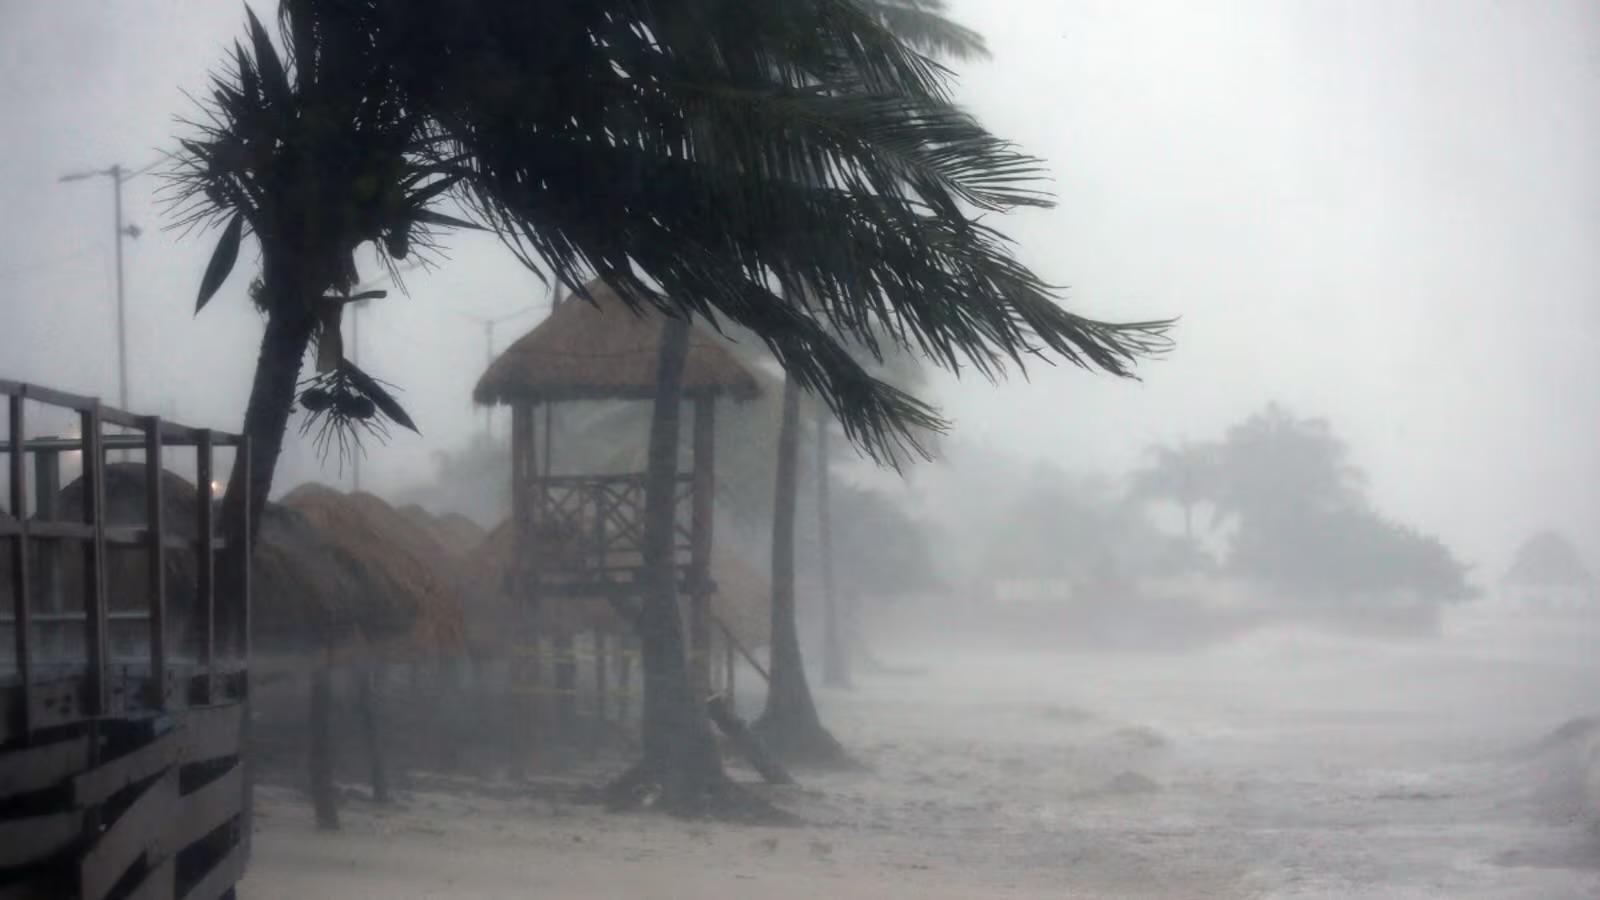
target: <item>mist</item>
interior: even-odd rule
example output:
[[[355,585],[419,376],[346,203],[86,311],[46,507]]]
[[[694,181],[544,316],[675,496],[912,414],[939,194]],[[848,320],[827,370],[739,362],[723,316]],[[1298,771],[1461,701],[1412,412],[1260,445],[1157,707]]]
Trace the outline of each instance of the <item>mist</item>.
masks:
[[[950,1],[945,14],[983,37],[989,58],[951,60],[954,102],[1043,165],[1056,206],[979,215],[1076,315],[1111,322],[1174,321],[1167,350],[1132,362],[1129,379],[1031,347],[995,377],[906,349],[866,361],[870,374],[931,404],[945,428],[888,459],[809,391],[785,412],[784,374],[763,337],[727,319],[697,318],[686,370],[675,476],[685,491],[667,565],[684,566],[682,635],[694,688],[728,704],[712,733],[732,773],[786,824],[608,813],[597,790],[645,747],[645,658],[620,574],[599,591],[528,588],[528,570],[606,560],[618,541],[643,573],[652,400],[655,340],[621,305],[529,271],[495,235],[441,228],[437,251],[392,260],[374,241],[355,254],[357,283],[389,295],[343,311],[341,353],[405,409],[351,453],[318,443],[327,421],[303,390],[352,391],[308,355],[289,418],[270,493],[264,616],[251,665],[257,839],[241,892],[250,896],[706,896],[1591,897],[1600,894],[1600,587],[1600,354],[1600,7],[1588,2],[1037,2]],[[170,177],[245,19],[234,3],[0,3],[0,380],[44,385],[199,427],[241,431],[267,319],[249,296],[264,254],[252,237],[204,310],[195,301],[221,227],[184,227]],[[773,704],[801,688],[828,745],[786,753]],[[73,414],[40,406],[25,436],[81,438]],[[118,377],[117,246],[121,241],[127,384]],[[798,784],[764,784],[763,740]],[[134,173],[120,188],[124,235],[114,232],[112,164]],[[308,584],[329,609],[271,606]],[[525,607],[559,619],[547,634],[522,635]],[[133,492],[117,525],[146,528]],[[709,397],[716,428],[695,431]],[[194,481],[187,457],[166,467]]]

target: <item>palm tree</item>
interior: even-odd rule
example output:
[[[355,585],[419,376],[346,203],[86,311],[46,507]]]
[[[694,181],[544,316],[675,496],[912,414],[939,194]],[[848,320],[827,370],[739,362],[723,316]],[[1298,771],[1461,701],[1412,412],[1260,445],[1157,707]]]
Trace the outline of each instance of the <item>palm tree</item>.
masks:
[[[1140,356],[1162,348],[1167,323],[1106,324],[1074,315],[1056,305],[1056,291],[1012,257],[1002,236],[979,215],[1051,202],[1037,187],[1041,165],[989,133],[949,101],[946,72],[897,38],[856,0],[682,0],[670,3],[395,0],[281,0],[282,56],[252,13],[248,46],[236,45],[229,69],[217,76],[173,177],[181,223],[225,226],[199,291],[201,306],[219,291],[249,233],[260,247],[261,269],[254,295],[267,320],[244,426],[254,449],[248,475],[235,469],[224,503],[262,509],[294,401],[342,429],[409,420],[380,384],[342,359],[338,315],[357,281],[354,252],[370,243],[387,262],[431,249],[441,228],[491,229],[524,264],[580,293],[592,272],[638,310],[744,326],[759,335],[798,384],[823,398],[861,449],[882,459],[940,420],[929,406],[871,376],[841,345],[839,335],[914,349],[947,368],[970,367],[992,378],[1040,353],[1124,376]],[[689,809],[718,794],[720,766],[700,758],[699,724],[665,724],[673,716],[701,717],[672,700],[682,641],[664,633],[650,639],[656,735],[672,744],[674,805]],[[653,435],[675,429],[670,378],[664,378]],[[299,383],[302,360],[313,339],[320,349],[314,384]],[[234,553],[248,552],[244,535],[232,535]],[[664,604],[672,591],[663,587],[646,604]],[[901,2],[902,12],[912,16],[927,5]],[[801,284],[815,303],[794,302]],[[665,606],[645,619],[665,624]]]
[[[777,452],[778,459],[773,527],[770,678],[765,708],[755,727],[769,749],[790,761],[814,765],[847,765],[843,748],[822,725],[806,675],[798,634],[795,595],[795,520],[798,503],[799,387],[792,373],[786,378]],[[987,58],[988,52],[981,36],[945,18],[943,0],[867,0],[861,6],[900,39],[922,52],[938,53],[963,59]],[[824,623],[824,682],[834,686],[848,686],[847,659],[839,631],[840,625],[832,573],[827,435],[831,422],[826,409],[819,407],[816,418],[819,555]],[[879,341],[871,340],[853,345],[857,361],[884,367],[885,355]]]
[[[1154,458],[1149,466],[1132,474],[1131,493],[1133,497],[1140,500],[1169,500],[1178,504],[1183,513],[1185,541],[1192,550],[1195,546],[1193,515],[1195,508],[1202,503],[1217,501],[1218,492],[1217,447],[1207,444],[1195,444],[1185,441],[1174,446],[1157,445],[1147,448],[1147,453]]]

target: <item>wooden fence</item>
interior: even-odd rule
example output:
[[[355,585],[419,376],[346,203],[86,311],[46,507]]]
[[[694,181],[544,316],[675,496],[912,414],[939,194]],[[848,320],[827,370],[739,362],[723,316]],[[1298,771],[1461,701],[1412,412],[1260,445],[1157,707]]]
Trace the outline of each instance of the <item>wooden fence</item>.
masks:
[[[0,547],[8,561],[0,589],[0,631],[9,638],[0,653],[0,900],[39,898],[173,900],[230,897],[248,858],[249,806],[245,745],[248,722],[248,560],[235,570],[233,583],[219,584],[221,537],[212,487],[218,448],[233,448],[235,466],[249,466],[248,444],[237,436],[186,427],[105,407],[96,400],[0,379],[6,410],[7,512],[0,516]],[[191,537],[180,537],[165,513],[163,465],[170,449],[193,451],[198,499]],[[107,456],[142,456],[145,495],[142,521],[112,521],[105,498]],[[144,554],[143,584],[108,584],[108,554],[115,549]],[[29,437],[30,409],[75,417],[76,437]],[[63,463],[77,457],[81,515],[64,522],[58,514]],[[74,597],[65,596],[62,562],[70,545],[83,568]],[[192,585],[170,585],[169,552],[192,557]],[[111,640],[116,628],[141,636],[131,652]],[[76,643],[59,640],[68,629],[82,635]],[[173,596],[181,596],[188,608],[170,609]]]

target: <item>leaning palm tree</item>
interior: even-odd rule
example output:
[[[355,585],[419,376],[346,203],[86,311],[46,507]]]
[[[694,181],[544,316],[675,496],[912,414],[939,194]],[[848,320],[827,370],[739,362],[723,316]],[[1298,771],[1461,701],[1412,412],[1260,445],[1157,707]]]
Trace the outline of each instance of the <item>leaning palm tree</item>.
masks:
[[[772,535],[771,580],[772,584],[769,681],[765,707],[755,727],[770,750],[790,761],[813,766],[850,766],[845,750],[821,722],[804,665],[798,631],[796,595],[796,522],[798,503],[801,388],[792,372],[785,380],[778,445]],[[920,51],[967,59],[988,57],[988,50],[981,36],[945,17],[942,0],[861,0],[862,9],[908,45]],[[823,665],[825,682],[838,687],[848,683],[833,581],[828,500],[829,479],[826,434],[832,423],[824,408],[816,414],[819,556],[824,627]],[[908,355],[882,352],[877,342],[853,344],[856,359],[883,369],[890,360],[904,365]]]
[[[224,503],[261,509],[295,400],[336,431],[410,422],[382,385],[341,357],[338,311],[354,297],[356,249],[370,245],[387,261],[430,250],[440,230],[488,228],[529,267],[579,293],[591,273],[605,279],[636,311],[669,316],[652,450],[650,521],[660,521],[676,433],[674,372],[691,316],[754,330],[800,385],[822,397],[861,449],[880,459],[941,422],[930,407],[872,377],[841,345],[838,335],[914,349],[941,365],[994,376],[1044,355],[1126,376],[1137,357],[1161,346],[1165,322],[1110,326],[1058,307],[1054,290],[1012,257],[1002,235],[978,216],[1050,201],[1038,188],[1039,164],[988,132],[949,102],[947,73],[895,36],[856,0],[567,0],[538,4],[498,0],[281,0],[282,54],[256,16],[191,127],[174,182],[182,223],[224,227],[199,293],[202,305],[219,291],[249,235],[261,254],[255,297],[267,320],[244,426],[255,452],[248,473],[234,471]],[[731,796],[688,684],[670,577],[645,598],[646,755],[626,783],[678,810],[700,810]],[[303,357],[314,340],[320,352],[313,384],[299,381]],[[801,284],[814,302],[795,302]]]

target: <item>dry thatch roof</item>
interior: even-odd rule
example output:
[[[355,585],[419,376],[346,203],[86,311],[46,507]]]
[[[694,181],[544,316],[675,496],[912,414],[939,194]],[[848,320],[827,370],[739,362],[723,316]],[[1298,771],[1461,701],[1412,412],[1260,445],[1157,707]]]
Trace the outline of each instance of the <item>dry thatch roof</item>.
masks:
[[[459,562],[471,554],[487,537],[487,532],[473,520],[459,513],[432,514],[418,504],[412,504],[401,508],[400,512],[428,533],[433,540],[453,559]]]
[[[459,573],[443,549],[416,524],[380,499],[368,494],[343,494],[326,486],[304,485],[284,497],[283,505],[299,515],[333,552],[340,555],[361,588],[348,599],[361,602],[367,621],[373,621],[378,608],[388,612],[380,621],[388,627],[404,622],[405,631],[386,642],[391,650],[406,652],[448,651],[461,647],[464,639],[462,612],[455,595]],[[346,624],[335,609],[334,628]],[[351,608],[348,624],[359,625]]]
[[[491,651],[504,649],[509,638],[515,602],[512,592],[513,525],[509,520],[496,527],[469,559],[467,567],[472,576],[464,588],[469,644],[478,650]],[[712,599],[712,610],[747,648],[767,644],[770,630],[770,584],[762,574],[729,554],[713,557],[712,576],[719,589]],[[549,601],[541,612],[541,627],[556,631],[575,632],[587,629],[618,631],[627,628],[604,598],[565,597]]]
[[[113,463],[103,467],[106,526],[149,527],[146,491],[146,466],[142,463]],[[114,611],[144,610],[150,608],[146,589],[148,558],[145,548],[107,547],[106,576],[109,608]],[[198,534],[199,497],[193,484],[171,471],[162,471],[164,532],[193,540]],[[196,594],[196,564],[193,552],[169,550],[165,555],[167,606],[179,619],[192,613]],[[82,591],[84,544],[68,540],[61,545],[61,590],[69,608],[76,610]],[[66,485],[57,496],[56,520],[82,522],[84,513],[82,477]],[[35,565],[36,578],[44,577]]]
[[[593,399],[652,399],[656,387],[659,340],[665,317],[649,310],[635,313],[607,284],[597,279],[586,287],[594,303],[575,297],[507,349],[489,367],[474,389],[474,401],[484,405]],[[691,341],[683,376],[683,395],[729,394],[739,398],[755,397],[759,387],[749,371],[728,351],[726,339],[698,327],[691,331]]]
[[[347,515],[336,515],[326,508],[336,503],[307,503],[317,509],[310,515],[291,507],[271,503],[264,511],[252,564],[252,630],[256,644],[268,648],[320,649],[360,638],[391,650],[435,650],[457,648],[462,641],[461,615],[450,594],[408,571],[398,576],[384,571],[382,548],[350,546],[372,535],[380,544],[415,543],[415,535],[390,536],[393,526],[372,505],[383,503],[373,498],[340,505],[353,507]],[[105,469],[106,521],[109,526],[147,526],[144,464],[109,464]],[[146,553],[141,547],[109,549],[106,581],[112,610],[147,609]],[[193,484],[171,472],[163,472],[164,527],[168,534],[194,539],[198,534],[199,497]],[[179,620],[193,613],[196,565],[193,551],[172,548],[166,553],[168,608]],[[71,605],[80,596],[82,547],[67,541],[63,553],[63,594]],[[78,479],[62,490],[58,503],[59,518],[76,521],[82,518],[82,482]],[[331,541],[329,521],[347,528],[356,522],[382,523],[378,529],[356,530],[357,541]],[[413,555],[443,559],[443,551],[413,551]],[[0,554],[0,576],[9,570],[9,554]],[[0,580],[0,594],[8,593],[9,581]],[[405,520],[391,509],[388,517]]]

